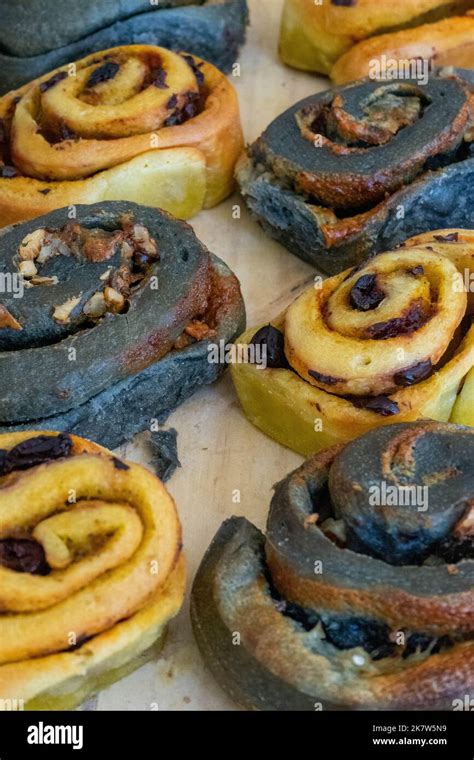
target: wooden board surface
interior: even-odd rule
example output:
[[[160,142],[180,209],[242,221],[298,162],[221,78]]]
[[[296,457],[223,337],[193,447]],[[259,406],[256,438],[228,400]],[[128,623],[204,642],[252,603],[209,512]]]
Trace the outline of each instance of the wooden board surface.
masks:
[[[176,472],[168,486],[177,503],[183,525],[189,576],[186,602],[180,616],[172,623],[162,658],[146,665],[84,705],[81,709],[118,710],[197,710],[236,709],[221,691],[205,668],[193,639],[189,618],[189,588],[199,562],[221,522],[233,514],[244,515],[260,527],[264,527],[273,485],[302,461],[300,457],[270,440],[250,425],[241,412],[230,379],[227,374],[219,383],[198,393],[172,416],[165,427],[175,427],[179,434],[179,454],[183,469]],[[251,218],[238,194],[216,208],[201,214],[191,221],[199,238],[215,253],[227,262],[240,279],[247,308],[249,326],[278,314],[314,277],[314,271],[279,245],[269,240]],[[283,0],[249,0],[251,20],[247,43],[240,60],[240,77],[231,77],[239,93],[246,142],[252,142],[274,117],[298,100],[326,87],[327,80],[291,70],[280,63],[277,57],[278,31]],[[128,458],[148,465],[143,434],[119,452]],[[232,218],[236,203],[241,206],[241,219]]]

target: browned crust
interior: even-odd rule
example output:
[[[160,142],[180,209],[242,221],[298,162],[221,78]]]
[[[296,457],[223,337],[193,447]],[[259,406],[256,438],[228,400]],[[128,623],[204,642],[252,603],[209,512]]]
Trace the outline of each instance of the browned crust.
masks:
[[[151,333],[145,340],[130,347],[122,359],[122,366],[131,374],[138,372],[164,356],[170,351],[181,330],[178,326],[205,313],[211,292],[211,273],[212,269],[209,255],[205,255],[202,259],[197,269],[192,283],[184,295],[174,306],[168,318],[168,325]],[[169,329],[169,324],[175,325],[174,330]]]
[[[338,587],[319,578],[311,579],[300,577],[282,558],[274,547],[267,542],[266,549],[267,559],[275,584],[286,598],[305,607],[327,608],[339,612],[356,612],[383,620],[397,629],[422,630],[438,635],[453,633],[472,633],[474,626],[474,590],[467,592],[443,596],[424,597],[412,595],[392,587],[375,587],[369,590]]]
[[[245,589],[248,599],[235,607],[231,622],[232,630],[239,631],[246,648],[271,672],[302,691],[308,690],[311,683],[314,700],[329,701],[348,708],[401,710],[430,709],[452,709],[452,700],[465,697],[474,676],[474,643],[468,642],[455,645],[452,650],[429,656],[425,661],[409,664],[398,672],[374,674],[345,670],[345,675],[341,674],[339,665],[328,657],[319,656],[317,664],[310,665],[311,655],[309,650],[298,642],[299,635],[290,623],[268,604],[262,604],[259,599],[260,593],[255,587]]]
[[[369,72],[371,62],[383,56],[390,60],[413,60],[421,57],[435,66],[456,66],[462,68],[470,68],[474,62],[474,17],[469,13],[464,16],[459,16],[390,33],[381,34],[360,42],[341,56],[331,70],[331,78],[336,85],[344,84],[366,76]]]
[[[297,174],[295,180],[296,188],[321,201],[331,208],[355,208],[378,203],[388,194],[392,193],[410,182],[419,175],[429,157],[444,154],[465,131],[470,115],[469,105],[467,101],[448,128],[444,130],[430,144],[424,145],[415,153],[404,161],[388,168],[382,168],[368,176],[334,172],[327,175],[304,171]],[[367,219],[367,214],[361,214],[357,219]],[[350,218],[349,222],[353,224],[355,220]],[[363,152],[358,149],[350,152]],[[346,236],[348,231],[346,226]]]

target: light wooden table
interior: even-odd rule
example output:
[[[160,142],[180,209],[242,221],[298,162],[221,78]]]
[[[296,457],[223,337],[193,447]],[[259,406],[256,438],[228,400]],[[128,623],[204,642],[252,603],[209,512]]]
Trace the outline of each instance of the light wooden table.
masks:
[[[143,667],[85,704],[81,709],[118,710],[198,710],[235,709],[206,670],[193,639],[189,618],[189,588],[201,558],[222,521],[234,514],[244,515],[260,527],[264,527],[273,485],[302,461],[300,457],[267,438],[249,424],[241,411],[229,377],[225,376],[220,382],[199,392],[173,415],[166,426],[177,428],[181,467],[167,485],[177,503],[183,525],[189,576],[187,600],[181,613],[172,624],[162,658]],[[236,195],[217,208],[200,214],[192,223],[199,238],[215,253],[227,262],[240,279],[247,308],[249,326],[265,320],[281,311],[312,279],[314,271],[267,237],[251,219],[240,197]],[[232,78],[238,91],[246,141],[252,142],[274,117],[298,100],[326,87],[327,80],[291,70],[280,63],[277,56],[278,33],[282,0],[250,0],[251,20],[247,43],[240,60],[240,77]],[[139,435],[133,443],[123,448],[120,453],[130,459],[148,464]],[[241,205],[241,219],[233,219],[232,211],[235,204]],[[235,489],[240,490],[240,503],[233,503]]]

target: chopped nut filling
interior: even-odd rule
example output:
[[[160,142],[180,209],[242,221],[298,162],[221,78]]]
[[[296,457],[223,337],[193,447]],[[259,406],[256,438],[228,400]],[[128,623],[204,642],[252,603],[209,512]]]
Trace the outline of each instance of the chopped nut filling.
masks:
[[[0,329],[8,328],[16,330],[22,330],[22,326],[4,306],[0,304]]]

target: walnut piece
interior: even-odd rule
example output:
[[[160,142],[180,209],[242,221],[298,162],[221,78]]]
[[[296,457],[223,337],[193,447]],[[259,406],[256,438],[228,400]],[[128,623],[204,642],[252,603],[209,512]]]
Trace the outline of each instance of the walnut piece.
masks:
[[[28,234],[22,241],[18,249],[18,253],[21,260],[35,260],[39,255],[45,239],[47,235],[47,231],[44,229],[38,229],[33,232]]]
[[[30,280],[31,284],[40,286],[43,285],[50,286],[58,284],[58,276],[42,276],[34,275]]]
[[[15,330],[23,330],[22,326],[4,306],[0,304],[0,329],[9,328]]]
[[[120,312],[123,308],[125,303],[125,299],[123,295],[112,287],[106,287],[104,290],[104,296],[106,304],[108,309],[115,312]]]
[[[152,239],[147,228],[139,224],[135,224],[133,227],[133,240],[137,243],[140,250],[152,257],[157,256],[157,245],[153,238]]]
[[[37,268],[33,260],[28,259],[20,262],[18,267],[19,271],[25,278],[29,278],[34,277],[37,273]]]
[[[93,319],[99,318],[105,314],[107,307],[105,300],[104,294],[101,292],[96,292],[86,303],[83,308],[83,312],[89,317]]]
[[[60,324],[65,324],[69,322],[71,313],[74,309],[80,302],[81,296],[76,297],[72,297],[60,305],[55,307],[53,314],[53,318]]]

